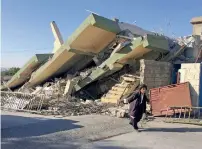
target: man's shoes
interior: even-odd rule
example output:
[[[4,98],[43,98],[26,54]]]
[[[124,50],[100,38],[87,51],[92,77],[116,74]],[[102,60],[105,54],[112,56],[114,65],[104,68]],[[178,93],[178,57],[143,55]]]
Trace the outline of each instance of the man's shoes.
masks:
[[[132,122],[130,120],[129,124],[132,125]]]

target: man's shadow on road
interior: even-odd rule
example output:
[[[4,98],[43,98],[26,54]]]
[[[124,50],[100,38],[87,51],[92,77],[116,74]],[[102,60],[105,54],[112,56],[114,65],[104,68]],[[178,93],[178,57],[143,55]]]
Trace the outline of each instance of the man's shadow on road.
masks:
[[[202,132],[202,127],[200,128],[201,127],[197,128],[194,128],[183,127],[179,128],[146,128],[140,131],[145,132],[183,132],[181,133],[186,132]]]

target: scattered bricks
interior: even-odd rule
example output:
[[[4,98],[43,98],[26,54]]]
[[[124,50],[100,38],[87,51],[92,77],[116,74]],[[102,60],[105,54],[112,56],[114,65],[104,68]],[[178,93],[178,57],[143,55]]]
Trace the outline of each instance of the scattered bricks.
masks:
[[[116,116],[118,111],[117,110],[116,108],[110,108],[109,111],[110,112],[112,116]]]
[[[126,114],[127,113],[123,110],[119,110],[117,113],[116,117],[120,118],[124,118]]]
[[[125,105],[121,108],[127,111],[128,109],[129,111],[129,104],[123,104]]]

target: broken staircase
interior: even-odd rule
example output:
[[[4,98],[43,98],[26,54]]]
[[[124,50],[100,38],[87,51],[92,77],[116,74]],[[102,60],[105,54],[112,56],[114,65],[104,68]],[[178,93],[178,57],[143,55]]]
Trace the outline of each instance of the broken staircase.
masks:
[[[126,74],[122,76],[121,75],[120,81],[121,79],[121,83],[115,84],[101,99],[102,102],[111,103],[118,103],[120,99],[121,99],[128,96],[128,95],[132,93],[139,84],[139,77],[138,77],[134,75]]]

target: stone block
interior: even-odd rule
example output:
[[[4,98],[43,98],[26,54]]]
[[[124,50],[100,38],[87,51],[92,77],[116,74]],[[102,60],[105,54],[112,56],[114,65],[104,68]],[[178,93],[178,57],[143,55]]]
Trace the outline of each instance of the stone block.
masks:
[[[124,118],[126,114],[126,110],[124,110],[120,109],[119,111],[118,109],[116,116],[119,118]]]

